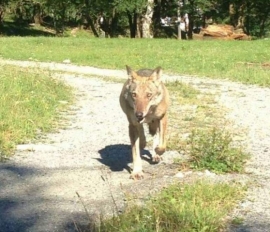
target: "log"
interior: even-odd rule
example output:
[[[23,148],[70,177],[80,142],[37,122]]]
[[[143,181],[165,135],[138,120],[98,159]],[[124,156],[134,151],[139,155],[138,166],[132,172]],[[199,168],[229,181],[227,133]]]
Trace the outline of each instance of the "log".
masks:
[[[214,39],[234,40],[247,40],[251,38],[242,31],[244,30],[238,30],[240,29],[235,30],[233,26],[229,25],[215,24],[214,25],[210,25],[207,27],[202,29],[200,33],[203,37],[211,37]]]

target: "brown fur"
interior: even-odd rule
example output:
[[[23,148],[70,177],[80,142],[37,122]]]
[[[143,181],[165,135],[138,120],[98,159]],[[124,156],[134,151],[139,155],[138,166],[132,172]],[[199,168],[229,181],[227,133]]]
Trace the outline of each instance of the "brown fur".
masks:
[[[128,79],[123,86],[120,96],[120,104],[122,109],[126,115],[129,122],[129,135],[132,149],[133,167],[133,171],[130,178],[139,179],[143,178],[142,165],[140,154],[140,149],[143,149],[146,145],[146,141],[142,123],[147,123],[149,126],[149,133],[154,136],[155,135],[152,159],[155,162],[159,162],[161,158],[159,157],[166,151],[166,137],[165,139],[167,128],[167,111],[169,103],[169,95],[164,83],[160,80],[162,72],[160,66],[153,70],[149,69],[142,69],[136,72],[135,72],[128,66],[126,66],[128,75]]]

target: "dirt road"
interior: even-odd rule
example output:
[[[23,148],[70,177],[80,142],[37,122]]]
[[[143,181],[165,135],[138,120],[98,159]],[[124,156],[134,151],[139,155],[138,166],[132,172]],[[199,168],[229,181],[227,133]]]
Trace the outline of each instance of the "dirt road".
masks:
[[[138,199],[156,191],[168,183],[174,180],[175,169],[172,163],[173,157],[178,156],[176,152],[170,151],[165,154],[165,161],[158,165],[151,165],[146,151],[143,165],[146,172],[145,180],[135,182],[129,179],[130,153],[126,119],[119,106],[118,98],[122,84],[106,82],[96,78],[84,78],[83,74],[96,76],[126,78],[125,71],[104,70],[100,69],[62,64],[6,61],[0,60],[0,65],[7,63],[23,66],[37,66],[57,71],[72,71],[73,74],[57,74],[57,77],[74,87],[77,100],[76,104],[66,117],[69,123],[67,128],[56,133],[48,135],[45,140],[36,144],[19,145],[15,155],[8,162],[0,164],[0,232],[35,231],[77,231],[74,222],[81,228],[89,222],[89,218],[83,207],[86,207],[91,218],[97,217],[101,214],[110,214],[115,211],[121,211],[125,205],[126,193],[136,193]],[[223,81],[174,76],[165,76],[169,80],[176,79],[189,83],[202,91],[209,91],[217,93],[219,102],[230,110],[227,117],[235,121],[236,126],[248,128],[248,149],[252,154],[252,158],[247,167],[256,183],[249,188],[247,199],[241,202],[233,215],[244,218],[244,224],[237,228],[233,228],[232,231],[269,231],[270,225],[270,133],[270,121],[268,117],[270,110],[270,90],[257,87]]]

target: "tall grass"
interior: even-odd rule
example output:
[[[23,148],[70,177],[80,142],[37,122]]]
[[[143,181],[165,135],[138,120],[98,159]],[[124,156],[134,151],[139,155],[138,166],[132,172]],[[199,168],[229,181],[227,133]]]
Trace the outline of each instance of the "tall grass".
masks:
[[[34,138],[39,133],[50,131],[57,124],[54,124],[58,118],[60,111],[68,104],[64,104],[72,101],[71,89],[62,83],[52,78],[49,73],[46,73],[39,70],[24,69],[10,66],[0,66],[0,149],[0,160],[11,154],[17,143],[24,143]]]
[[[171,73],[205,76],[216,78],[227,78],[234,81],[265,86],[270,86],[270,64],[269,66],[270,54],[268,51],[270,47],[270,40],[244,41],[182,41],[167,39],[105,39],[68,37],[62,38],[40,37],[33,38],[29,37],[2,37],[0,40],[0,57],[8,59],[48,61],[62,62],[65,58],[76,64],[115,69],[124,69],[124,65],[127,64],[135,68],[162,66],[165,71]]]

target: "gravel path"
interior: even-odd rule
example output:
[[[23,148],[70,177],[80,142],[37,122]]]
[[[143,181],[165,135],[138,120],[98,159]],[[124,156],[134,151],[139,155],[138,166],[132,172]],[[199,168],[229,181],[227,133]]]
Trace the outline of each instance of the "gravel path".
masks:
[[[46,141],[36,144],[19,145],[16,154],[8,162],[0,164],[0,232],[27,231],[75,231],[74,221],[81,228],[90,221],[84,209],[86,207],[91,217],[96,217],[101,213],[105,215],[124,208],[126,192],[139,194],[143,192],[147,195],[173,180],[175,170],[171,161],[178,154],[172,151],[165,153],[165,162],[158,165],[151,165],[145,157],[143,166],[146,172],[145,180],[135,182],[129,179],[130,153],[126,119],[119,106],[118,99],[122,84],[105,82],[97,78],[83,78],[83,74],[95,76],[126,78],[125,70],[120,71],[83,67],[67,64],[41,63],[0,60],[0,65],[9,64],[38,67],[59,71],[69,71],[74,74],[56,74],[61,79],[76,89],[77,104],[67,116],[70,122],[68,128],[47,136]],[[253,232],[270,231],[270,143],[270,122],[269,118],[270,108],[270,89],[244,85],[227,81],[203,79],[175,76],[164,76],[169,80],[177,79],[190,84],[203,91],[216,93],[220,104],[230,109],[226,116],[235,122],[236,127],[248,129],[247,149],[253,156],[247,166],[247,170],[250,174],[252,180],[248,192],[247,198],[238,206],[233,215],[244,219],[244,224],[236,228],[231,228],[231,231],[248,231]]]

